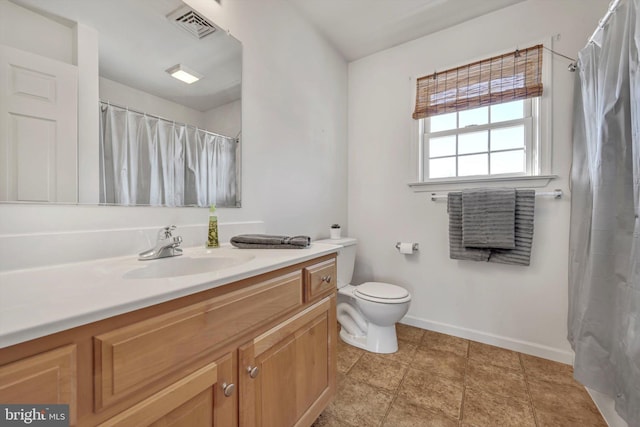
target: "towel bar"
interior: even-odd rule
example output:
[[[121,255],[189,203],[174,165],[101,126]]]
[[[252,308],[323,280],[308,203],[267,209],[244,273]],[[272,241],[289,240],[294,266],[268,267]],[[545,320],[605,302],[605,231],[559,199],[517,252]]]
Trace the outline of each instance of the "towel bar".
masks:
[[[536,192],[536,197],[552,197],[555,199],[561,199],[564,195],[562,190],[560,189],[555,189],[554,191],[548,192]],[[447,194],[443,194],[431,193],[431,201],[441,200],[443,199],[447,199]]]

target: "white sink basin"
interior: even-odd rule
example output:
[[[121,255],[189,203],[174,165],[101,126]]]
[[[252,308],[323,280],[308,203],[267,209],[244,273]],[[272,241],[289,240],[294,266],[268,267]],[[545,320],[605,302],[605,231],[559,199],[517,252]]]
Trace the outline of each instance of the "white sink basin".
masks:
[[[252,260],[256,256],[247,254],[236,254],[232,255],[197,257],[180,256],[140,262],[140,268],[133,269],[124,274],[124,279],[157,278],[163,278],[185,276],[207,273],[242,264]]]

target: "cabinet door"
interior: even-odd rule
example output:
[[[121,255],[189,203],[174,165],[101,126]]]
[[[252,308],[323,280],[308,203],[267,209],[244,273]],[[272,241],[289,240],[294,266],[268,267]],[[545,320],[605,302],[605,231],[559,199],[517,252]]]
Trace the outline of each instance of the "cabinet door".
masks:
[[[235,398],[234,383],[226,381],[233,381],[234,376],[233,356],[229,354],[219,360],[207,365],[152,396],[105,422],[100,426],[143,426],[166,427],[224,427],[236,425]],[[232,389],[227,388],[231,384]]]
[[[0,402],[7,404],[69,404],[70,426],[76,425],[77,407],[76,399],[77,393],[76,345],[70,345],[52,350],[5,365],[0,368]]]
[[[332,295],[318,302],[302,312],[254,339],[240,348],[239,386],[241,391],[240,398],[240,425],[244,427],[283,427],[299,425],[310,426],[335,394],[336,358],[335,296]]]

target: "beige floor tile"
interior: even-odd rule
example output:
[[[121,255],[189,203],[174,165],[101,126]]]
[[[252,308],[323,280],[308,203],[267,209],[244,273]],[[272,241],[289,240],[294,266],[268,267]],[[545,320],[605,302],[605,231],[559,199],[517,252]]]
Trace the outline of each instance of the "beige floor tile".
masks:
[[[347,423],[342,421],[327,411],[324,411],[312,425],[311,427],[354,427]]]
[[[350,378],[346,378],[338,388],[337,396],[325,411],[327,416],[330,416],[344,423],[359,427],[364,426],[380,426],[393,399],[393,395],[371,385],[354,380]]]
[[[431,331],[427,331],[426,330],[421,342],[421,347],[443,351],[447,351],[463,357],[467,357],[469,341],[465,339]]]
[[[534,427],[536,426],[531,405],[527,402],[521,402],[510,398],[499,396],[473,389],[467,388],[465,391],[464,400],[462,409],[463,425],[478,427],[492,427],[496,426],[505,427]]]
[[[398,398],[402,398],[409,403],[440,412],[449,417],[454,418],[459,418],[463,392],[463,382],[460,380],[454,380],[434,375],[424,371],[415,370],[410,368],[407,373],[399,389]]]
[[[485,363],[518,370],[522,369],[519,358],[518,353],[513,351],[473,341],[471,341],[469,345],[469,358],[475,360]]]
[[[399,340],[407,341],[413,343],[418,344],[420,343],[425,332],[425,330],[411,326],[398,323],[396,325],[396,333]]]
[[[543,419],[548,419],[545,415],[553,414],[555,417],[571,419],[581,422],[585,425],[601,425],[597,423],[602,422],[602,417],[594,403],[584,388],[578,387],[571,385],[560,384],[543,381],[538,381],[527,378],[530,393],[536,413],[541,413]]]
[[[513,399],[523,402],[528,402],[529,398],[527,391],[524,375],[521,371],[506,368],[494,365],[485,364],[475,360],[470,359],[467,366],[466,381],[466,387],[475,389],[475,390]]]
[[[463,380],[464,378],[467,359],[449,352],[435,350],[424,348],[418,348],[415,354],[413,362],[411,366],[416,369],[425,371],[431,374],[458,380]]]
[[[386,427],[421,427],[425,426],[434,427],[458,427],[458,420],[454,418],[450,418],[438,412],[433,411],[411,403],[403,398],[397,398],[392,404],[391,408],[383,424]]]
[[[383,389],[390,392],[395,392],[400,384],[408,368],[408,366],[378,356],[370,353],[367,353],[360,358],[350,371],[347,376],[352,379]]]
[[[337,371],[343,373],[347,373],[364,353],[366,352],[363,350],[345,343],[338,337],[337,354]]]
[[[522,354],[521,356],[526,376],[539,381],[545,381],[563,384],[581,386],[578,382],[573,379],[573,368],[569,365],[544,359],[538,357]]]
[[[466,340],[405,325],[398,324],[399,351],[393,354],[377,354],[368,352],[338,341],[338,395],[312,427],[370,427],[383,425],[387,427],[426,426],[497,427],[520,426],[555,427],[607,427],[591,399],[581,385],[573,380],[570,366],[492,346]]]
[[[408,364],[412,363],[418,345],[414,343],[407,341],[402,340],[398,340],[398,351],[394,353],[384,354],[377,354],[377,356],[391,360],[399,363]]]
[[[565,427],[607,427],[606,423],[602,417],[594,417],[591,419],[585,419],[585,417],[580,417],[583,419],[570,418],[565,415],[552,412],[547,412],[534,409],[536,416],[538,427],[556,427],[560,426]]]

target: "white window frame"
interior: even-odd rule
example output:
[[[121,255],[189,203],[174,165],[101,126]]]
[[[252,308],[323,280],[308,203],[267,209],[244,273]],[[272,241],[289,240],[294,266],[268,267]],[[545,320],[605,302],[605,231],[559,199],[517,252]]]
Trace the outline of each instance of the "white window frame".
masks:
[[[459,113],[456,113],[456,128],[432,133],[428,131],[431,118],[420,119],[420,139],[422,158],[420,166],[422,181],[427,182],[431,180],[442,179],[454,180],[460,178],[467,179],[478,178],[539,175],[540,167],[538,156],[534,155],[540,151],[539,145],[540,107],[539,97],[523,100],[523,117],[507,121],[490,123],[490,107],[488,113],[488,119],[489,123],[480,125],[470,125],[463,128],[458,127]],[[512,127],[524,125],[525,133],[524,150],[525,158],[524,171],[519,173],[492,174],[478,175],[458,175],[458,159],[464,156],[487,153],[488,171],[490,171],[490,165],[491,153],[522,150],[520,148],[501,150],[491,150],[491,132],[488,132],[488,144],[487,151],[480,151],[476,153],[457,154],[458,143],[456,141],[456,153],[452,155],[436,157],[430,157],[429,148],[429,142],[431,138],[451,136],[456,136],[489,130]],[[452,158],[456,158],[456,176],[440,178],[429,178],[429,160],[436,158]]]
[[[547,186],[551,180],[559,178],[552,174],[552,96],[553,56],[547,49],[543,49],[543,62],[542,81],[544,89],[542,96],[535,98],[531,98],[532,108],[537,114],[537,124],[531,123],[530,145],[526,149],[532,150],[531,155],[527,154],[527,166],[525,174],[512,174],[465,176],[425,179],[425,139],[426,119],[411,120],[413,129],[412,136],[413,156],[415,160],[417,181],[408,184],[414,192],[425,192],[463,189],[475,185],[486,187],[498,187],[503,186],[537,188]],[[552,49],[555,36],[544,40],[540,40],[521,44],[524,45],[541,43]],[[411,109],[415,104],[415,88],[416,78],[411,78],[410,83],[411,91]],[[486,125],[470,127],[470,132],[482,130]],[[491,126],[501,125],[508,122],[487,125]],[[455,68],[455,65],[442,68]],[[438,136],[445,135],[443,130]],[[451,132],[460,132],[459,128]]]

